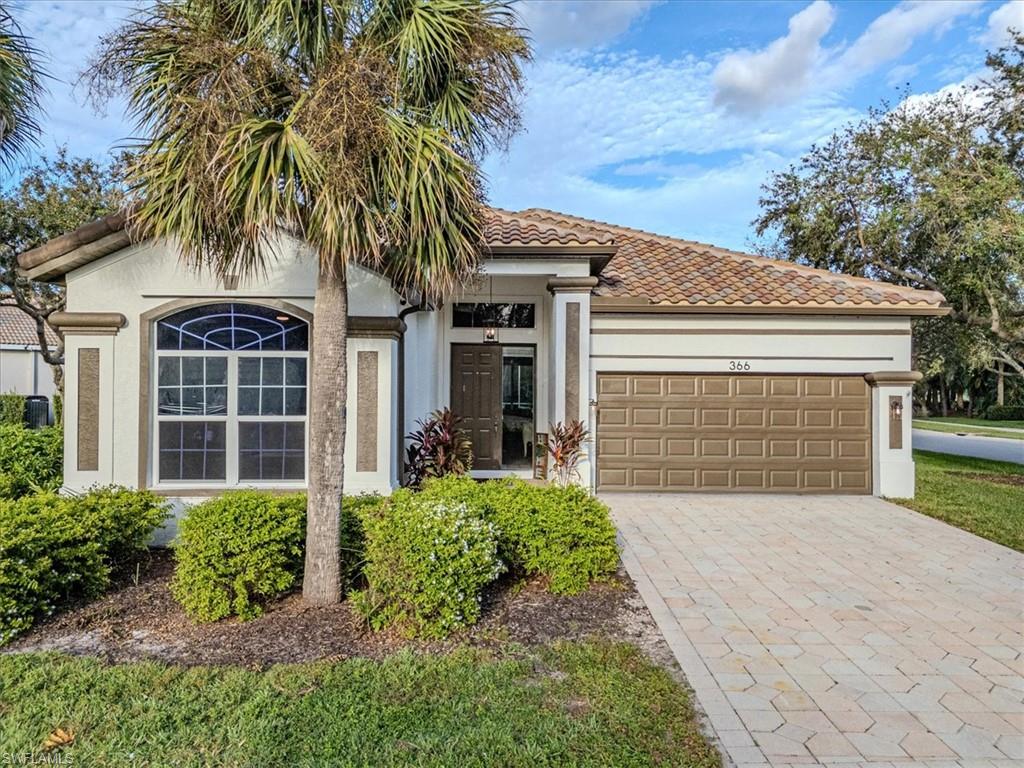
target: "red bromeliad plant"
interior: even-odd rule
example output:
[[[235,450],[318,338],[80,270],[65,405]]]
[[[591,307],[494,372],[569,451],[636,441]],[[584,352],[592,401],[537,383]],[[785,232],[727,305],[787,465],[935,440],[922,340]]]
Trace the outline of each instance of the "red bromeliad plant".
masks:
[[[574,481],[579,479],[578,465],[585,454],[583,445],[589,434],[581,421],[573,420],[566,424],[560,422],[551,426],[548,441],[548,451],[552,461],[552,475],[558,485],[565,487]]]
[[[427,478],[467,474],[472,464],[472,446],[468,433],[459,427],[462,419],[446,408],[434,412],[428,418],[417,422],[420,428],[407,436],[411,443],[407,448],[406,485],[418,488]]]

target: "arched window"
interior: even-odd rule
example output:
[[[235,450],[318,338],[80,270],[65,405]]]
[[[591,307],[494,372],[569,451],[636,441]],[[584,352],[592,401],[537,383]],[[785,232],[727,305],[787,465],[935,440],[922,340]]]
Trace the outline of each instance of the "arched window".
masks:
[[[306,434],[309,326],[303,319],[274,308],[244,303],[219,303],[186,308],[156,322],[156,367],[155,416],[157,427],[155,466],[157,484],[197,483],[217,485],[254,484],[302,484],[306,476]]]

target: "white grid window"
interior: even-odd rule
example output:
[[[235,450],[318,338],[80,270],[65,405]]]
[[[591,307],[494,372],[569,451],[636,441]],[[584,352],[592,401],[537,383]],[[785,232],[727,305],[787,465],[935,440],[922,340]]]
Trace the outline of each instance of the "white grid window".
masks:
[[[232,303],[191,307],[157,322],[157,339],[154,417],[157,423],[154,468],[157,485],[181,483],[230,486],[240,484],[303,484],[307,471],[308,324],[281,310],[256,305]]]

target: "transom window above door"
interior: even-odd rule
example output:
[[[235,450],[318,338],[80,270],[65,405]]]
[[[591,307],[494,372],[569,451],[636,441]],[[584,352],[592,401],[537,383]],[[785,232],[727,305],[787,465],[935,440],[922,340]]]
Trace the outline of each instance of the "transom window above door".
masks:
[[[531,329],[535,327],[535,304],[531,303],[453,303],[453,328],[484,328],[488,327],[510,329]]]
[[[156,440],[154,450],[155,479],[158,484],[197,483],[205,485],[301,485],[306,477],[308,362],[309,326],[305,321],[285,311],[259,305],[232,302],[189,307],[156,322],[155,401]]]

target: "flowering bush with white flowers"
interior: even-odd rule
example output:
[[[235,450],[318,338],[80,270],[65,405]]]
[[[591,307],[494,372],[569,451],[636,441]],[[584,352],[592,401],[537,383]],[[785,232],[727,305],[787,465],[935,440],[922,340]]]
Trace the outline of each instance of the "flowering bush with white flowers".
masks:
[[[379,509],[371,512],[364,520],[366,589],[353,594],[354,604],[375,629],[398,624],[410,636],[438,638],[477,621],[481,610],[481,591],[506,569],[497,554],[499,534],[495,526],[476,515],[463,503],[450,503],[428,499],[407,490],[399,490]]]

